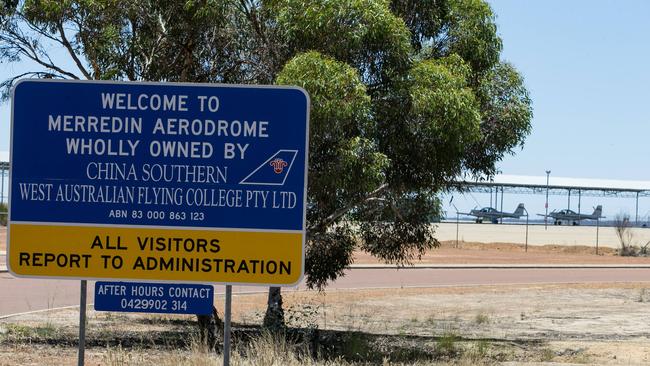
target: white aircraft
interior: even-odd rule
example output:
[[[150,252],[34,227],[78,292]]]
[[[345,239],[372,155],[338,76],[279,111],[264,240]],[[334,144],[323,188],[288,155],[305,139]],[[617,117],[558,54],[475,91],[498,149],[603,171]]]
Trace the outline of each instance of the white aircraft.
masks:
[[[553,211],[547,215],[542,214],[538,214],[538,216],[554,218],[554,225],[560,225],[564,222],[574,225],[579,225],[580,221],[585,219],[592,220],[596,220],[605,217],[602,214],[602,205],[598,205],[592,214],[580,214],[573,211],[569,209],[565,209],[558,211]]]
[[[476,217],[476,223],[482,223],[484,219],[488,219],[493,223],[498,223],[500,218],[514,218],[518,219],[522,216],[524,216],[524,204],[521,202],[513,213],[502,212],[495,209],[491,207],[486,207],[479,209],[474,209],[467,213],[458,213],[463,215],[474,216]]]

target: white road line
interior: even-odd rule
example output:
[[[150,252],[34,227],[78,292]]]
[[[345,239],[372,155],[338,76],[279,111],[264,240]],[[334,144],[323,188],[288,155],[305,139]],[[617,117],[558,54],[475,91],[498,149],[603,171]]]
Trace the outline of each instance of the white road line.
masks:
[[[491,264],[416,264],[412,266],[402,266],[378,264],[359,264],[348,267],[348,269],[401,269],[405,270],[422,269],[650,269],[650,264]]]
[[[67,305],[69,306],[56,307],[45,309],[36,310],[3,315],[0,315],[0,321],[8,318],[26,315],[42,313],[52,311],[57,311],[61,310],[79,308],[79,305]],[[265,290],[266,291],[245,291],[237,292],[233,293],[233,296],[243,295],[258,294],[266,293],[269,291]],[[224,296],[226,292],[215,292],[214,295]],[[312,290],[289,290],[292,292],[303,292],[310,291]],[[94,306],[94,303],[90,303],[86,306]]]
[[[66,309],[79,308],[79,305],[71,305],[69,306],[57,307],[53,308],[37,310],[30,311],[11,314],[4,315],[0,315],[0,320],[6,319],[12,317],[20,316],[25,315],[35,314],[52,311],[62,310]],[[92,305],[94,304],[90,304],[88,305]]]
[[[348,269],[352,270],[365,269],[389,269],[406,270],[429,269],[482,269],[650,269],[650,264],[418,264],[411,266],[383,265],[382,264],[362,264],[349,266]],[[0,273],[8,272],[6,267],[0,265]],[[61,279],[59,276],[57,279]]]

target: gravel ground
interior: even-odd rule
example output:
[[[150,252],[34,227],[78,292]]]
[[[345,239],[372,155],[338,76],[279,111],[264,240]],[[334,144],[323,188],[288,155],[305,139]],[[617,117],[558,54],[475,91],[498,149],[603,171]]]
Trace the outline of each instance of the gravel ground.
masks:
[[[313,327],[344,332],[358,332],[384,337],[387,343],[408,339],[428,340],[451,335],[460,343],[486,342],[505,364],[586,364],[641,365],[650,363],[650,324],[646,321],[650,305],[650,289],[646,289],[647,284],[617,285],[482,286],[461,288],[413,289],[307,292],[284,294],[284,304],[289,325],[296,327]],[[48,341],[32,336],[29,341],[14,342],[2,341],[0,347],[0,365],[23,364],[29,357],[41,360],[56,356],[56,347],[65,358],[72,355],[78,317],[77,310],[70,309],[3,319],[0,329],[6,336],[16,336],[16,329],[38,329]],[[166,344],[173,344],[173,331],[187,331],[191,317],[141,314],[89,312],[88,335],[90,343],[89,354],[100,365],[107,345],[123,337],[124,344],[140,339],[140,344],[157,343],[147,337],[168,332]],[[233,302],[233,320],[240,328],[261,323],[266,297],[261,294],[235,296]],[[141,351],[165,354],[165,350],[151,349]],[[52,338],[65,341],[56,343]],[[38,358],[40,352],[44,358]]]

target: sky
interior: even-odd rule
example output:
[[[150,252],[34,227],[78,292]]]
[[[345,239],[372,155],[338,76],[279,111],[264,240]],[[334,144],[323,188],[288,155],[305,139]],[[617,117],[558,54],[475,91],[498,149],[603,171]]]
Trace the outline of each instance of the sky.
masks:
[[[544,170],[551,170],[553,175],[566,177],[650,180],[650,169],[647,169],[650,156],[647,146],[650,130],[648,107],[650,98],[650,69],[647,64],[650,57],[650,22],[646,19],[650,11],[650,2],[642,0],[633,1],[575,0],[569,1],[547,0],[543,1],[489,0],[497,18],[498,32],[503,41],[502,59],[511,62],[523,75],[532,99],[534,110],[533,129],[522,151],[505,159],[499,166],[503,174],[544,175]]]
[[[498,165],[502,174],[519,175],[545,175],[544,170],[551,170],[551,183],[552,176],[633,180],[650,180],[650,169],[647,169],[650,156],[646,142],[650,136],[650,115],[648,111],[650,92],[650,70],[647,65],[650,58],[650,23],[646,20],[650,11],[650,1],[640,0],[615,1],[597,0],[543,0],[532,1],[510,0],[488,0],[495,14],[499,34],[503,40],[502,59],[513,64],[523,75],[533,103],[534,112],[532,133],[527,137],[524,147],[513,156],[508,156]],[[9,150],[9,104],[0,104],[0,152]],[[489,205],[489,195],[475,195],[455,198],[454,202],[460,210]],[[605,212],[630,211],[630,200],[614,200],[605,207]],[[8,66],[3,63],[0,67],[0,80],[25,69],[23,64]],[[532,212],[543,212],[543,196],[525,198]],[[512,210],[524,198],[505,195],[503,209]],[[566,208],[566,197],[551,197],[550,207]],[[604,200],[586,198],[582,205],[584,211]],[[650,215],[650,203],[643,202],[641,209],[643,215]]]
[[[650,1],[640,0],[613,1],[599,0],[547,0],[543,1],[499,0],[488,0],[495,14],[499,34],[503,41],[502,59],[511,63],[522,73],[533,103],[534,113],[531,133],[527,138],[523,148],[513,156],[507,156],[498,166],[503,174],[544,176],[547,169],[551,171],[551,185],[554,176],[565,177],[631,180],[650,180],[648,140],[650,136],[650,87],[650,69],[647,64],[650,59],[650,23],[646,20],[650,11]],[[592,207],[602,203],[605,215],[609,218],[621,213],[627,213],[634,217],[634,200],[584,197],[581,203],[581,211],[591,213]],[[503,211],[512,212],[519,202],[524,202],[532,215],[544,212],[544,195],[528,196],[515,196],[505,194]],[[455,197],[454,204],[463,212],[475,206],[490,206],[490,195],[473,194]],[[550,196],[549,209],[569,208],[567,196]],[[644,221],[650,217],[650,203],[647,198],[640,201],[639,214]],[[573,197],[570,208],[577,211],[577,199]],[[446,204],[448,212],[454,211]]]

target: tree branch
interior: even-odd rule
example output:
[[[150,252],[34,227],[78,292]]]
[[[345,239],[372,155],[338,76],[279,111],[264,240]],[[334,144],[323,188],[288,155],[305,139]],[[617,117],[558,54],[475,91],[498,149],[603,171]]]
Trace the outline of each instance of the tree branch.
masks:
[[[324,219],[320,224],[313,228],[314,229],[318,227],[323,228],[327,227],[335,222],[341,217],[357,206],[371,201],[376,199],[380,195],[389,187],[388,183],[385,183],[375,190],[371,192],[365,197],[361,200],[353,203],[342,208],[336,211]]]
[[[26,76],[42,78],[53,79],[57,78],[61,79],[65,78],[60,75],[49,72],[37,71],[28,71],[30,72],[25,72],[11,77],[5,80],[0,84],[2,88],[11,88],[15,81],[21,78]]]
[[[63,45],[63,44],[62,40],[51,35],[48,31],[43,28],[37,26],[26,20],[23,14],[19,12],[18,16],[23,20],[23,24],[26,24],[31,30],[40,35],[50,40],[59,44]]]
[[[91,80],[93,78],[83,65],[77,55],[72,46],[65,35],[65,30],[64,32],[63,26],[61,22],[57,23],[57,28],[61,37],[62,44],[67,50],[73,60],[78,68],[87,79]]]
[[[20,54],[28,58],[42,66],[48,69],[55,71],[60,74],[75,79],[79,79],[78,76],[59,67],[50,62],[46,62],[39,57],[38,52],[30,42],[23,36],[14,31],[8,31],[9,36],[0,36],[0,40],[4,41],[13,48]]]
[[[54,78],[65,79],[61,75],[49,72],[39,71],[31,71],[16,75],[5,80],[0,83],[0,101],[4,101],[9,98],[11,89],[16,80],[26,76],[42,78],[56,79]]]

